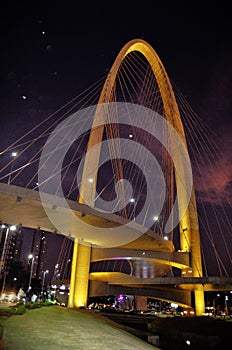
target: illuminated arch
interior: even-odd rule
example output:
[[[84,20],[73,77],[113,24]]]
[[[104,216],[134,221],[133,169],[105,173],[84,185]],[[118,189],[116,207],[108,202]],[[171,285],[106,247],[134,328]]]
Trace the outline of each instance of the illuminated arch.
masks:
[[[139,39],[135,39],[128,42],[120,51],[108,75],[100,95],[98,105],[112,101],[112,95],[117,74],[121,64],[127,55],[134,51],[138,51],[145,57],[149,64],[157,81],[164,107],[165,117],[169,123],[173,126],[180,136],[187,150],[187,144],[183,126],[174,93],[166,71],[160,59],[154,49],[146,41]],[[202,267],[200,245],[200,240],[196,202],[194,189],[192,189],[191,198],[184,216],[180,220],[180,246],[181,250],[191,252],[191,266],[193,273],[193,277],[202,277]],[[84,195],[85,201],[80,197],[79,201],[93,206],[94,198],[96,187],[97,177],[94,178],[94,184],[84,180],[87,178],[86,174],[91,174],[98,166],[100,151],[99,147],[99,156],[90,152],[87,153],[84,165],[81,191]],[[96,113],[90,136],[88,146],[88,151],[95,145],[101,143],[104,129],[103,120],[101,126],[94,127],[101,117],[101,113]],[[204,296],[203,291],[195,291],[196,309],[197,314],[204,312]],[[183,192],[176,182],[178,202],[179,208],[186,200],[186,193]],[[181,167],[181,158],[179,162]],[[184,171],[183,176],[184,179]]]

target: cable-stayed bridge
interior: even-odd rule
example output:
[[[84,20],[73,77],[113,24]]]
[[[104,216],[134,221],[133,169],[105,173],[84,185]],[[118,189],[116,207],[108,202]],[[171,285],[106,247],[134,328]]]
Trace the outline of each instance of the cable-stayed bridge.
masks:
[[[231,290],[231,251],[230,247],[231,227],[230,218],[227,214],[230,202],[226,208],[208,198],[200,204],[203,215],[199,216],[199,196],[195,195],[196,176],[192,170],[196,165],[198,178],[204,183],[200,170],[200,158],[208,165],[208,171],[213,171],[213,160],[206,132],[199,127],[200,121],[180,94],[176,95],[162,62],[152,47],[143,40],[133,40],[124,46],[118,55],[107,77],[48,117],[44,121],[1,152],[2,158],[14,149],[19,150],[16,158],[3,164],[1,171],[0,197],[1,201],[1,218],[2,222],[19,223],[26,227],[37,228],[66,235],[74,240],[69,307],[86,306],[87,296],[121,293],[133,294],[142,297],[151,297],[174,301],[185,306],[194,306],[198,316],[204,312],[204,292],[212,290]],[[116,271],[108,262],[120,260],[129,265],[129,270]],[[212,257],[217,270],[214,276],[207,273],[210,268],[206,260]],[[209,220],[214,220],[218,225],[217,238],[211,233]],[[213,202],[213,219],[207,215],[208,207]],[[98,264],[96,270],[90,273],[90,263]],[[207,251],[202,249],[201,241],[206,240]],[[217,220],[220,212],[223,224]]]

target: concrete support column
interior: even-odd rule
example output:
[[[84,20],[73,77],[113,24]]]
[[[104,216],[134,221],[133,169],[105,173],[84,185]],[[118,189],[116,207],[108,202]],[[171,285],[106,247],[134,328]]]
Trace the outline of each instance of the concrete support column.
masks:
[[[133,275],[137,277],[138,278],[142,277],[141,262],[138,258],[138,261],[136,258],[135,261],[134,259],[132,263],[133,265]]]
[[[88,244],[80,244],[75,239],[74,246],[72,265],[72,270],[70,284],[70,293],[68,306],[72,308],[75,307],[75,308],[86,307],[87,305],[88,290],[89,278],[90,256],[91,252],[91,246]]]
[[[202,267],[201,252],[200,245],[200,234],[198,229],[192,229],[191,246],[191,265],[193,273],[193,277],[201,277],[203,276]],[[202,316],[205,311],[204,289],[200,290],[196,290],[194,291],[195,303],[195,312],[196,316]]]
[[[149,277],[151,278],[155,278],[155,266],[153,261],[150,261],[149,264]]]
[[[204,291],[202,290],[196,290],[195,292],[194,290],[195,304],[195,312],[196,316],[202,316],[205,312],[205,308]]]
[[[147,297],[141,296],[135,296],[135,309],[138,310],[146,311],[147,309]]]
[[[76,269],[77,262],[78,246],[78,239],[75,238],[74,241],[73,253],[72,260],[71,274],[70,283],[70,288],[68,302],[68,306],[69,308],[73,308],[74,306],[74,299],[75,287]]]

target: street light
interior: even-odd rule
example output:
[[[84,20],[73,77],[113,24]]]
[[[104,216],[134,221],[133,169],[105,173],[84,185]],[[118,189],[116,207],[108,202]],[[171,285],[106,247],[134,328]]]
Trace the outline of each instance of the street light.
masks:
[[[227,295],[225,295],[225,315],[228,316],[228,307],[227,302],[229,299]]]
[[[136,209],[137,203],[135,199],[136,198],[130,198],[130,203],[134,205],[133,207],[132,214],[132,218],[135,222],[136,214]]]
[[[3,224],[1,226],[2,229],[6,228],[6,232],[5,236],[4,243],[1,256],[0,267],[0,275],[1,275],[3,267],[4,267],[5,263],[5,255],[7,243],[9,232],[10,231],[15,231],[17,226],[13,225],[9,227]]]
[[[12,152],[11,155],[13,158],[13,160],[11,164],[10,171],[7,184],[10,184],[11,180],[11,176],[13,169],[14,160],[18,153],[16,152]]]
[[[2,273],[3,267],[4,269],[4,277],[2,286],[1,295],[3,294],[5,287],[6,277],[7,271],[5,269],[5,262],[6,258],[5,255],[7,244],[8,237],[9,233],[9,231],[14,231],[16,230],[16,226],[13,225],[9,227],[6,228],[6,224],[5,226],[3,223],[1,226],[2,229],[7,228],[6,229],[6,232],[4,242],[1,258],[0,265],[0,276]]]
[[[47,271],[43,271],[42,285],[42,294],[43,296],[44,285],[45,279],[45,275],[49,273],[49,270],[45,270]]]
[[[31,287],[31,282],[33,270],[34,262],[34,256],[31,254],[29,254],[28,257],[29,260],[31,260],[31,262],[30,275],[29,280],[28,291],[30,291]]]
[[[153,222],[154,222],[153,226],[153,230],[158,233],[159,233],[159,227],[160,229],[159,220],[159,216],[158,215],[154,215],[153,218]]]
[[[213,310],[214,318],[216,315],[216,306],[215,302],[220,296],[220,294],[216,294],[218,295],[213,299]]]

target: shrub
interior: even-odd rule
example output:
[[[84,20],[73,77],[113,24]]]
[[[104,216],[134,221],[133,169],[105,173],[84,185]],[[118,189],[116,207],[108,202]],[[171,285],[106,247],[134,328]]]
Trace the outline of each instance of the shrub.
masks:
[[[20,306],[16,308],[16,310],[15,314],[17,315],[21,315],[25,313],[26,309],[24,305],[20,305]]]
[[[16,307],[19,307],[20,305],[24,305],[24,302],[23,301],[19,301],[16,305]]]
[[[25,305],[26,309],[31,309],[40,308],[41,307],[40,303],[36,302],[30,302],[26,304]]]
[[[43,303],[42,301],[40,305],[43,306],[48,306],[53,305],[53,303],[49,301],[44,301]]]
[[[15,314],[16,310],[15,306],[14,308],[0,308],[0,315],[3,316],[10,316]]]
[[[4,330],[3,326],[0,322],[0,339],[4,338],[3,337],[3,334]]]

